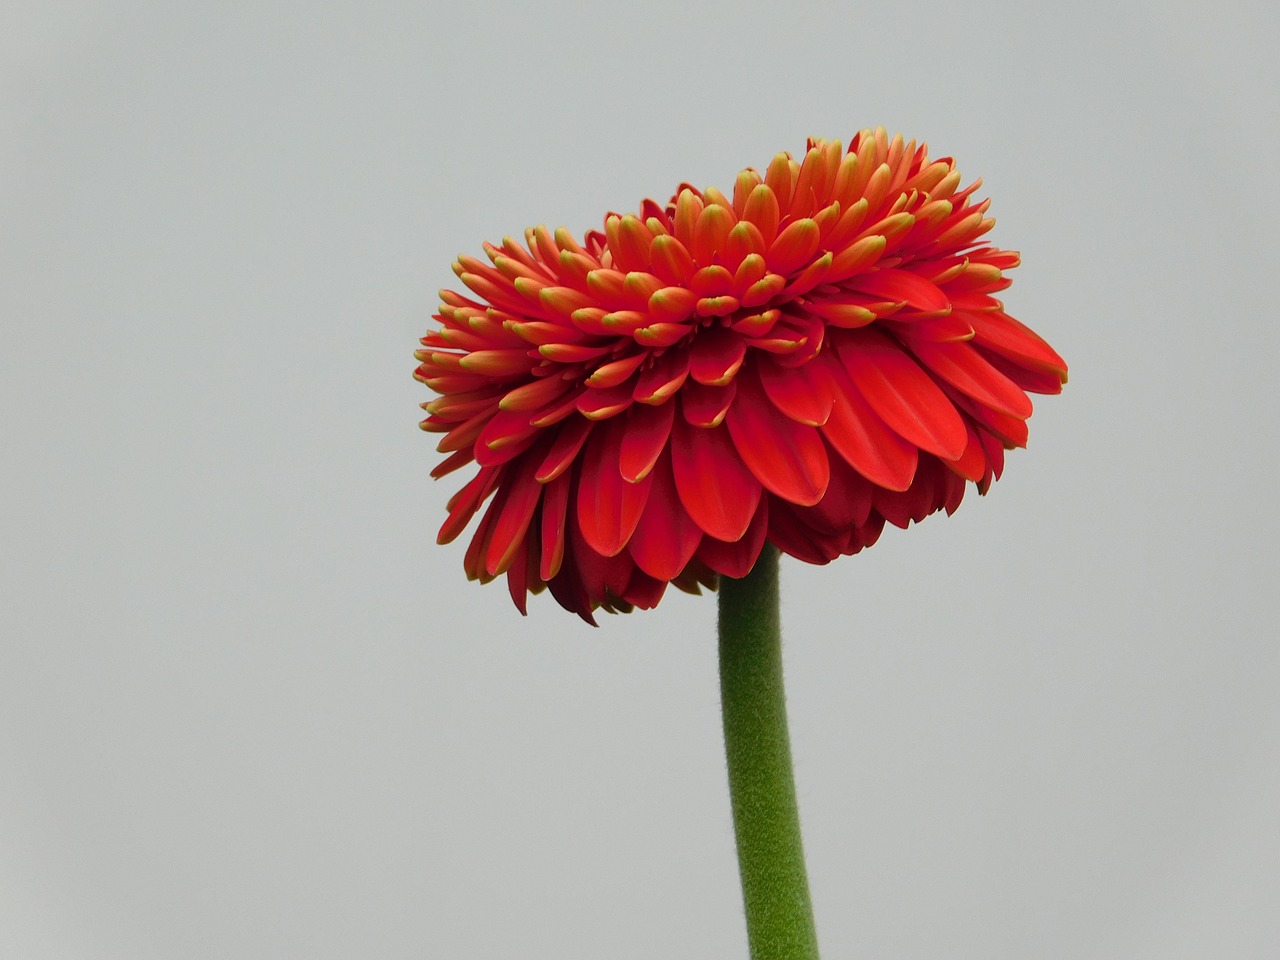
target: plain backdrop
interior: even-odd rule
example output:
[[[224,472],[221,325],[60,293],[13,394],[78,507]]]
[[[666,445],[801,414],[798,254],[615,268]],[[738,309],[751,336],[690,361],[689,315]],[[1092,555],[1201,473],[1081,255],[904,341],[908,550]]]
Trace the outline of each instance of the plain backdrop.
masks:
[[[585,626],[543,595],[521,619],[501,587],[467,583],[459,544],[433,542],[457,478],[432,483],[433,439],[419,433],[413,354],[457,254],[542,222],[580,233],[685,181],[729,188],[739,168],[877,123],[928,142],[994,199],[995,243],[1024,254],[1006,304],[1065,355],[1072,378],[1063,396],[1037,399],[1030,440],[989,495],[822,569],[784,563],[785,654],[801,808],[821,941],[827,958],[1267,960],[1280,954],[1280,643],[1277,639],[1277,181],[1280,14],[1263,2],[901,3],[158,3],[5,3],[0,78],[0,956],[28,960],[247,960],[367,958],[742,958],[746,950],[720,740],[712,599],[671,593],[656,610]]]

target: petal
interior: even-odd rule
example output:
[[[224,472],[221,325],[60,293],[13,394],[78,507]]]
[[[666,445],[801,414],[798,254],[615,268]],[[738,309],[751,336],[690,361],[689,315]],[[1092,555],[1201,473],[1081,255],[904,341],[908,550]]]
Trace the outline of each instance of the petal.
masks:
[[[945,343],[911,340],[907,346],[922,363],[961,392],[998,412],[1024,421],[1032,412],[1031,402],[1020,388],[988,363],[968,343],[960,342]]]
[[[742,364],[746,351],[746,344],[743,337],[722,327],[712,327],[699,332],[691,347],[689,372],[693,379],[702,384],[722,386],[730,382]]]
[[[755,565],[764,543],[769,527],[769,517],[768,496],[760,500],[745,532],[736,540],[729,542],[708,536],[704,537],[696,552],[696,558],[716,573],[736,579],[744,578]]]
[[[561,475],[576,458],[593,426],[591,421],[579,416],[573,416],[556,431],[554,440],[549,451],[535,472],[535,478],[542,483],[547,483]]]
[[[1046,372],[1059,374],[1065,383],[1067,370],[1065,362],[1046,342],[1020,322],[1004,313],[996,312],[973,315],[970,319],[975,332],[975,339],[978,344],[1024,365]]]
[[[884,422],[905,439],[948,460],[954,460],[963,453],[967,440],[963,422],[949,399],[920,366],[897,343],[870,328],[845,332],[833,338],[837,353],[856,387]]]
[[[655,406],[649,405],[635,405],[628,411],[625,430],[621,444],[619,460],[620,471],[624,479],[632,483],[638,482],[649,473],[668,442],[676,405],[674,401]]]
[[[829,418],[834,401],[827,378],[815,378],[804,366],[792,368],[783,366],[769,356],[761,356],[755,365],[763,388],[770,401],[782,412],[797,422],[820,427]]]
[[[802,509],[791,504],[775,502],[771,505],[769,539],[784,553],[811,564],[824,565],[842,553],[842,535],[825,535],[803,521],[800,516]]]
[[[663,403],[677,392],[688,378],[690,359],[688,349],[669,350],[656,359],[653,364],[640,372],[633,394],[634,399],[641,403],[658,405]]]
[[[871,510],[873,490],[879,489],[850,466],[842,457],[834,453],[830,457],[830,479],[826,495],[814,506],[802,512],[806,522],[818,529],[839,530],[863,525],[867,520]]]
[[[909,271],[897,269],[884,269],[858,277],[855,288],[867,294],[896,302],[904,302],[915,310],[928,313],[940,313],[949,311],[951,307],[948,297],[938,286],[923,277]]]
[[[651,576],[664,581],[672,580],[683,571],[703,538],[703,532],[682,505],[676,486],[669,452],[665,453],[652,470],[653,482],[643,513],[627,548],[638,567]]]
[[[770,246],[765,258],[772,272],[785,275],[795,271],[809,262],[818,248],[820,237],[820,229],[812,218],[804,218],[790,223],[776,238]]]
[[[718,426],[724,419],[737,393],[736,381],[724,386],[708,386],[695,382],[686,384],[680,393],[680,401],[684,419],[692,426],[706,428]]]
[[[766,489],[791,502],[810,505],[820,500],[826,490],[829,477],[829,466],[825,448],[820,435],[815,428],[795,421],[778,411],[768,400],[753,368],[746,368],[738,378],[739,392],[725,420],[736,449],[751,471]]]
[[[619,460],[625,421],[613,420],[605,429],[594,432],[583,451],[577,496],[577,517],[583,537],[588,545],[604,557],[615,557],[626,545],[638,522],[651,486],[652,474],[635,483],[629,482],[622,477]]]
[[[452,542],[468,524],[480,506],[493,490],[502,471],[495,467],[484,467],[475,476],[448,501],[449,515],[439,531],[437,543],[442,545]]]
[[[503,490],[504,498],[501,512],[493,529],[486,553],[485,564],[487,572],[493,576],[501,575],[513,564],[538,504],[543,488],[531,474],[523,470],[512,470],[507,473]]]
[[[561,474],[544,486],[540,519],[541,545],[539,576],[542,581],[549,582],[559,574],[565,551],[567,510],[571,485],[571,474]]]
[[[725,426],[708,429],[689,426],[680,418],[676,418],[672,430],[672,467],[680,499],[691,517],[703,531],[719,540],[738,541],[746,531],[761,497],[762,489],[759,482],[743,463]]]
[[[825,373],[830,379],[834,402],[830,417],[821,429],[824,437],[853,468],[873,483],[891,489],[906,489],[913,478],[917,464],[917,448],[902,438],[880,419],[854,387],[843,367],[824,356],[810,366]]]

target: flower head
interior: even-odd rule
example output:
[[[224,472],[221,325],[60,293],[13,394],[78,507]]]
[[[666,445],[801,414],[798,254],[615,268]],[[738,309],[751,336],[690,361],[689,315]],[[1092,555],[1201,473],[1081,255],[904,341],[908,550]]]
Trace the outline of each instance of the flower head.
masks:
[[[1025,445],[1031,393],[1059,393],[1067,365],[1047,343],[1007,313],[998,297],[1019,257],[979,240],[995,224],[949,158],[929,160],[926,148],[880,130],[859,132],[845,152],[838,141],[810,140],[802,161],[780,153],[762,174],[751,168],[739,173],[731,196],[682,184],[665,207],[646,199],[637,214],[611,214],[579,244],[567,230],[538,227],[484,248],[490,262],[460,255],[453,268],[472,296],[442,291],[437,328],[422,339],[416,376],[441,396],[427,403],[422,429],[443,434],[436,478],[475,462],[480,471],[452,497],[439,542],[453,541],[489,500],[465,556],[467,574],[484,582],[505,574],[513,600],[524,613],[527,592],[548,587],[560,604],[591,622],[594,609],[625,610],[656,605],[669,582],[689,591],[749,572],[766,540],[801,560],[821,564],[875,543],[886,521],[902,528],[940,509],[954,512],[969,481],[983,494],[1003,470],[1004,450]]]

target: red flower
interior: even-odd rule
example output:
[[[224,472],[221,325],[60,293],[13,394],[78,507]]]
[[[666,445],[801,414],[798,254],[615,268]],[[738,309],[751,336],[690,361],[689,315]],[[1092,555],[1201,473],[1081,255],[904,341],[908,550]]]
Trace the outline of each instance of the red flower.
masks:
[[[955,511],[970,480],[982,494],[1003,469],[1004,449],[1025,445],[1031,393],[1059,393],[1067,365],[1046,342],[1006,313],[997,297],[1019,257],[979,241],[995,222],[985,216],[990,201],[970,202],[980,180],[962,190],[952,159],[928,160],[926,147],[879,130],[858,133],[844,154],[840,142],[811,140],[802,163],[780,153],[762,176],[751,168],[738,175],[732,197],[682,184],[665,208],[645,199],[637,215],[611,215],[580,244],[565,230],[529,229],[523,246],[511,238],[484,248],[492,264],[460,255],[453,268],[475,299],[443,290],[437,329],[423,337],[416,377],[442,396],[428,403],[422,429],[442,434],[437,478],[475,461],[480,472],[451,498],[439,542],[453,541],[491,495],[464,560],[468,576],[484,582],[505,573],[513,600],[524,613],[526,593],[548,587],[561,605],[593,623],[592,611],[653,607],[670,582],[690,590],[750,571],[766,539],[796,558],[820,564],[875,543],[886,521],[903,528],[937,510]]]

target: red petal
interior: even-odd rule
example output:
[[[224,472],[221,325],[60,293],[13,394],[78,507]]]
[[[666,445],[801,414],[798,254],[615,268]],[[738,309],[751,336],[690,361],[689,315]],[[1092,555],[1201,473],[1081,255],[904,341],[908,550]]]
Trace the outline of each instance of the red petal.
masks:
[[[771,403],[793,420],[814,427],[821,427],[831,415],[831,405],[836,401],[831,395],[831,385],[825,377],[815,377],[807,367],[785,367],[771,357],[761,356],[756,363],[756,370],[760,375],[760,382]]]
[[[592,428],[593,422],[579,416],[574,416],[559,428],[549,451],[535,472],[535,477],[539,482],[546,483],[563,473],[576,457]]]
[[[644,352],[639,352],[631,356],[610,362],[599,367],[584,381],[588,387],[597,389],[615,387],[627,381],[649,356]],[[502,402],[506,404],[506,397]],[[565,384],[566,391],[569,385]]]
[[[759,502],[762,490],[759,482],[743,463],[725,426],[708,429],[689,426],[682,418],[676,418],[672,430],[672,466],[679,496],[689,514],[702,530],[721,541],[738,541],[745,533]]]
[[[543,488],[531,474],[522,470],[507,471],[502,510],[494,527],[485,556],[486,571],[493,576],[501,575],[512,565],[533,517]]]
[[[964,453],[954,461],[945,462],[947,466],[962,478],[975,482],[980,481],[987,470],[987,464],[979,437],[972,423],[966,419],[967,443]]]
[[[562,474],[545,485],[541,513],[541,547],[539,576],[544,582],[550,581],[559,574],[563,560],[566,538],[566,524],[571,475]]]
[[[668,441],[675,409],[675,402],[668,402],[658,406],[642,405],[633,406],[628,412],[625,431],[621,444],[619,463],[623,479],[633,483],[638,482],[649,473]]]
[[[769,527],[768,497],[761,499],[745,533],[735,541],[728,542],[708,536],[703,538],[695,556],[710,569],[724,576],[739,579],[746,576],[754,566],[762,549]]]
[[[472,480],[453,495],[448,504],[449,515],[439,531],[437,543],[442,545],[452,542],[468,524],[486,497],[492,492],[501,473],[500,469],[487,467],[481,469]]]
[[[689,351],[682,349],[668,351],[656,359],[653,365],[642,370],[639,375],[633,393],[634,399],[641,403],[660,405],[676,393],[685,382],[689,374]]]
[[[604,429],[594,432],[583,453],[577,496],[577,516],[584,540],[603,557],[613,557],[622,551],[634,531],[644,507],[651,483],[651,474],[635,484],[627,482],[621,474],[619,460],[625,421],[615,420]]]
[[[854,387],[843,367],[834,361],[823,362],[825,355],[813,364],[816,373],[823,371],[830,379],[834,402],[831,416],[821,429],[825,438],[853,468],[873,483],[891,489],[906,489],[913,478],[917,464],[917,448],[903,439],[881,420]]]
[[[1020,419],[1026,419],[1032,412],[1031,402],[1020,388],[988,363],[967,343],[941,343],[911,340],[908,346],[918,359],[940,377],[968,396],[1001,413]]]
[[[703,532],[686,511],[680,500],[672,470],[671,456],[665,453],[659,460],[652,473],[654,479],[644,511],[627,548],[636,565],[651,576],[663,581],[668,581],[678,576],[688,563],[703,538]]]
[[[630,407],[633,402],[633,388],[628,382],[616,386],[598,389],[587,389],[577,399],[577,407],[580,413],[589,420],[604,420],[615,416]]]
[[[977,343],[1020,363],[1048,372],[1059,374],[1065,383],[1067,368],[1065,362],[1045,341],[1020,322],[1001,311],[976,315],[971,318]]]
[[[898,336],[945,342],[971,340],[974,336],[974,329],[968,318],[972,315],[965,312],[957,312],[946,315],[926,317],[920,314],[899,314],[884,321],[886,329]]]
[[[1028,428],[1026,420],[1009,416],[991,408],[961,393],[953,388],[948,388],[957,407],[970,417],[975,423],[996,436],[1006,447],[1025,447],[1028,436]]]
[[[980,345],[973,346],[984,360],[1001,373],[1021,389],[1027,392],[1049,395],[1055,395],[1061,393],[1063,385],[1062,378],[1058,373],[1028,368]]]
[[[699,383],[689,383],[680,391],[680,401],[684,418],[690,424],[697,427],[709,428],[720,425],[734,400],[737,392],[736,380],[723,387],[717,386],[705,386]]]
[[[963,453],[967,440],[963,422],[951,402],[937,385],[898,344],[871,328],[847,332],[833,338],[837,353],[858,390],[882,419],[903,438],[948,460],[954,460]]]
[[[704,384],[722,386],[730,382],[742,364],[746,350],[746,344],[743,337],[722,327],[713,327],[700,331],[694,340],[691,348],[689,372],[694,380]]]
[[[859,276],[853,287],[861,292],[895,302],[904,302],[914,310],[928,313],[945,312],[951,310],[951,304],[946,294],[936,285],[918,274],[898,269],[885,269]]]
[[[474,451],[477,462],[483,465],[496,465],[510,460],[526,450],[536,441],[541,430],[530,422],[529,411],[499,411],[487,424],[475,443]]]
[[[746,368],[738,378],[739,392],[725,420],[735,446],[744,461],[765,488],[790,502],[807,505],[817,503],[826,491],[829,478],[829,463],[821,436],[814,427],[799,423],[780,413],[768,400],[753,368]]]

